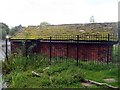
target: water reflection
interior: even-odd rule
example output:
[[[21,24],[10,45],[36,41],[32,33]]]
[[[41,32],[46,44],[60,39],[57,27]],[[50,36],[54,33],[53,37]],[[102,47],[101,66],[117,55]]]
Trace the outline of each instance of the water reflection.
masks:
[[[5,45],[5,41],[0,41],[0,60],[3,60],[4,62],[5,56],[5,52],[6,50]],[[8,40],[8,51],[10,54],[10,42]]]
[[[5,48],[6,50],[5,45],[5,41],[0,40],[0,63],[1,61],[1,60],[4,61],[5,57],[5,50],[6,52]],[[1,62],[0,64],[0,90],[4,87],[5,89],[6,87],[6,86],[3,80],[2,79],[2,64]],[[8,50],[10,54],[10,42],[8,40]]]

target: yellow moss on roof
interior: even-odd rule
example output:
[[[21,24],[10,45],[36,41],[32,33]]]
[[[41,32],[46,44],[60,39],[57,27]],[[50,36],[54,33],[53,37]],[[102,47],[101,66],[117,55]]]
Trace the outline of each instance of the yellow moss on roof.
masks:
[[[52,37],[60,36],[64,39],[65,39],[69,38],[66,36],[71,36],[69,37],[73,38],[77,35],[98,35],[105,36],[105,35],[107,36],[109,34],[113,34],[113,28],[108,27],[104,28],[106,27],[100,27],[96,26],[95,28],[95,26],[91,27],[92,26],[77,25],[78,26],[74,25],[51,25],[43,27],[39,26],[32,26],[34,27],[30,26],[26,27],[24,31],[23,29],[23,31],[18,33],[10,39],[47,39],[51,36]]]

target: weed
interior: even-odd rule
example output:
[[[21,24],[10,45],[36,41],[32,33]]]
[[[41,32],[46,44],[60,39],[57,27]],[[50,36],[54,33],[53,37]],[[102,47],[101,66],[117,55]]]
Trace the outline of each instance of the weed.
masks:
[[[95,62],[97,63],[95,63],[91,61],[86,63],[86,62],[81,61],[79,62],[79,66],[76,66],[76,61],[73,59],[71,59],[69,63],[65,63],[67,62],[63,60],[62,63],[54,63],[50,65],[49,64],[47,61],[49,61],[48,57],[44,56],[36,55],[35,57],[33,56],[24,57],[22,56],[10,57],[8,62],[4,62],[4,66],[3,64],[4,70],[4,79],[10,84],[9,87],[27,87],[31,88],[36,87],[34,88],[41,87],[45,87],[43,88],[50,87],[58,87],[62,88],[67,87],[75,87],[73,88],[80,87],[84,87],[82,86],[81,85],[81,81],[82,83],[85,79],[85,78],[101,82],[104,82],[103,78],[113,78],[117,79],[118,76],[117,75],[118,70],[115,64],[112,63],[108,64]],[[40,74],[40,77],[38,77],[32,76],[31,70],[32,71],[34,71]],[[111,85],[117,86],[119,85],[115,82],[116,83],[111,83]],[[54,61],[54,58],[52,58],[52,61]]]

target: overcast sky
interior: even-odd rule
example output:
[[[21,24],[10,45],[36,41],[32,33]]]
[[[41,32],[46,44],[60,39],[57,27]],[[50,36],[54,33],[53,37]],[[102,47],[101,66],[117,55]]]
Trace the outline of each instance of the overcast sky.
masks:
[[[120,0],[0,0],[0,22],[3,22],[10,26],[23,25],[23,26],[34,25],[38,25],[42,22],[45,21],[50,23],[51,24],[60,24],[79,23],[86,23],[90,22],[90,17],[93,16],[96,22],[114,22],[118,21],[118,1]]]

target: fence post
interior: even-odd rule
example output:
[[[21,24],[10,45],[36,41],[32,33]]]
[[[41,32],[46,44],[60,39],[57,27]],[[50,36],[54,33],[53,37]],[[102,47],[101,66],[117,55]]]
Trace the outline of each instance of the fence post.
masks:
[[[78,48],[79,42],[78,44],[79,40],[79,35],[77,35],[77,67],[78,65]]]
[[[25,40],[25,55],[27,58],[27,40]]]
[[[50,66],[51,64],[51,35],[50,37]]]
[[[6,58],[8,62],[8,46],[7,42],[8,42],[6,38]]]
[[[68,42],[67,44],[67,59],[68,57]]]
[[[107,47],[107,65],[109,62],[109,54],[110,56],[109,51],[109,44]]]
[[[110,39],[110,34],[108,34],[108,42]]]
[[[109,62],[109,46],[110,34],[108,34],[108,38],[107,49],[107,65]]]

